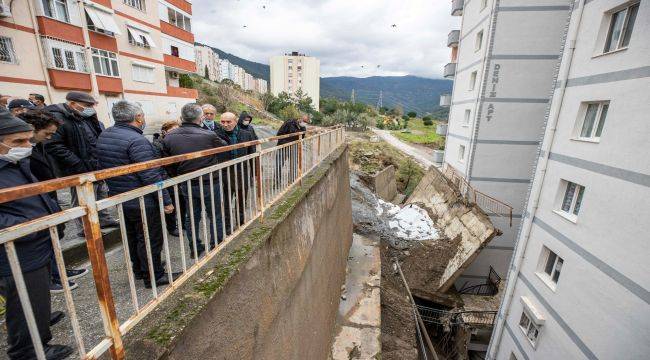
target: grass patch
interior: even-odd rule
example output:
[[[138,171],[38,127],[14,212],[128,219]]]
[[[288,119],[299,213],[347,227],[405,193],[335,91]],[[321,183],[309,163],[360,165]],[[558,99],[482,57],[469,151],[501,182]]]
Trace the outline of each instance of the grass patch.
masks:
[[[424,125],[423,120],[419,118],[409,120],[407,129],[401,130],[394,130],[390,133],[399,139],[405,142],[423,145],[433,148],[438,149],[444,146],[445,138],[437,134],[436,133],[436,121],[433,125],[429,126]]]

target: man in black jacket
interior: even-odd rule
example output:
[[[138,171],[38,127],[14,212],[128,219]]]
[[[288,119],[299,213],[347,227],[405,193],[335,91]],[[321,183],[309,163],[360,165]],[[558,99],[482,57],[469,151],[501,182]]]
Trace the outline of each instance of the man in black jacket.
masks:
[[[50,277],[50,261],[53,252],[49,230],[45,229],[25,236],[14,241],[15,248],[20,265],[34,318],[47,359],[64,359],[74,351],[70,347],[61,345],[47,345],[52,338],[50,330],[51,303],[49,287]],[[31,126],[5,112],[0,112],[0,189],[30,184],[37,182],[31,173],[28,158],[32,150],[30,140],[33,134]],[[0,244],[0,295],[6,298],[7,354],[10,359],[36,359],[34,348],[18,294],[17,284],[10,268],[5,246]],[[46,194],[41,194],[3,203],[0,203],[0,230],[61,211],[55,201]]]
[[[249,193],[248,189],[252,186],[252,167],[255,163],[252,159],[247,161],[230,166],[228,171],[224,170],[224,175],[230,173],[229,181],[222,177],[223,181],[224,192],[225,222],[228,235],[245,222],[246,200]],[[251,132],[241,129],[238,125],[236,114],[229,112],[224,112],[220,118],[220,125],[216,131],[220,138],[224,140],[229,145],[233,145],[256,140]],[[256,145],[239,148],[227,152],[228,160],[239,158],[256,152]],[[235,195],[237,199],[235,208],[231,208],[231,200]],[[233,219],[231,215],[232,211],[239,214],[238,218]]]
[[[96,101],[91,95],[82,92],[72,91],[66,95],[66,103],[50,105],[44,109],[49,112],[62,123],[52,137],[51,141],[46,145],[46,149],[57,162],[63,176],[79,174],[98,170],[98,164],[96,154],[96,146],[98,137],[104,129],[104,125],[98,120],[95,109]],[[99,211],[100,223],[102,227],[114,227],[119,224],[111,217],[107,210]],[[97,200],[107,197],[107,189],[104,182],[95,182],[95,191]],[[71,188],[71,203],[73,207],[78,205],[78,198],[75,190]],[[82,229],[80,220],[76,219],[77,228]],[[83,236],[83,229],[78,235]]]
[[[291,150],[288,149],[283,151],[278,150],[276,153],[276,171],[275,178],[279,187],[283,181],[283,171],[285,162],[289,161],[289,165],[288,174],[296,174],[296,169],[294,162],[289,154]],[[309,115],[304,115],[301,121],[294,119],[289,119],[282,124],[277,133],[277,136],[285,135],[304,132],[306,131],[306,126],[310,121]],[[303,135],[296,135],[283,138],[277,141],[277,145],[279,146],[293,142],[305,136]],[[294,147],[293,145],[288,147]],[[290,178],[290,175],[286,176]]]
[[[239,117],[238,121],[238,125],[240,129],[246,130],[252,134],[253,139],[257,140],[259,138],[258,137],[252,124],[253,117],[249,114],[245,112],[242,112]]]
[[[186,198],[186,208],[188,213],[185,219],[185,231],[189,244],[189,248],[199,256],[208,248],[215,246],[214,240],[215,236],[212,225],[214,220],[217,232],[216,237],[218,242],[222,242],[223,236],[221,209],[220,185],[217,172],[214,172],[212,189],[215,201],[215,217],[212,219],[212,198],[210,186],[210,174],[205,174],[202,181],[204,194],[202,199],[200,195],[200,183],[198,178],[191,181],[190,187],[185,183],[181,183],[179,192]],[[199,104],[191,103],[183,106],[181,110],[181,117],[182,123],[180,127],[167,135],[163,140],[163,156],[173,156],[220,147],[228,145],[213,131],[202,128],[203,112]],[[215,165],[225,160],[227,155],[223,153],[217,155],[207,156],[174,164],[168,168],[168,172],[174,176],[185,174]],[[202,217],[202,202],[205,207],[206,226],[210,236],[203,245],[200,238],[200,224]],[[196,250],[194,246],[194,238],[196,242]]]

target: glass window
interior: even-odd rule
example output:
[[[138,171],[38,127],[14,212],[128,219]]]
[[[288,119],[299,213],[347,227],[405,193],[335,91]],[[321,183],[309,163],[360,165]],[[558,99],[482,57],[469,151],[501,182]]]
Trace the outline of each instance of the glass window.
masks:
[[[137,9],[141,11],[145,11],[146,9],[145,4],[145,0],[124,0],[123,3],[127,5]]]
[[[584,192],[584,187],[575,183],[571,182],[567,182],[565,192],[561,206],[562,211],[570,214],[577,215],[580,209],[581,204]]]
[[[596,103],[588,103],[585,113],[580,132],[579,137],[584,139],[599,140],[601,136],[608,110],[609,104],[608,102],[598,102]]]
[[[17,59],[16,58],[12,40],[11,38],[0,36],[0,62],[17,63]]]
[[[639,2],[616,12],[612,14],[605,44],[604,51],[606,53],[628,46],[630,40],[639,6]]]
[[[97,49],[92,49],[93,64],[95,72],[99,75],[109,76],[113,76],[115,77],[119,76],[119,71],[116,54],[105,50]]]

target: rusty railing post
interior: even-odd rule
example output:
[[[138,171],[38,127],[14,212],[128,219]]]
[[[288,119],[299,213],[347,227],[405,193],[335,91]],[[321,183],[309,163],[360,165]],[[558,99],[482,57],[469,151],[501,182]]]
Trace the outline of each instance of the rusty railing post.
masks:
[[[258,202],[260,209],[260,221],[263,222],[264,218],[264,200],[263,182],[264,184],[263,177],[263,168],[261,163],[262,159],[262,148],[260,143],[256,147],[256,151],[259,155],[255,158],[256,176],[255,180],[257,184],[257,194],[256,194]]]
[[[303,165],[302,163],[303,155],[304,135],[300,136],[298,144],[298,152],[297,156],[298,168],[298,175],[299,183],[302,184]]]
[[[119,321],[117,317],[110,284],[102,236],[100,227],[96,201],[92,179],[86,178],[76,189],[79,201],[79,205],[86,208],[86,213],[82,218],[88,253],[93,272],[100,312],[102,316],[103,323],[106,336],[112,339],[112,345],[109,351],[113,360],[121,360],[125,358],[121,335],[119,328]]]

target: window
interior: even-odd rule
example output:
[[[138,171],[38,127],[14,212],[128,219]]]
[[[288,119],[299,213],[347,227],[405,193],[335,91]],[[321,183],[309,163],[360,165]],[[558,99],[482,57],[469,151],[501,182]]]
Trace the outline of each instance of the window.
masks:
[[[128,40],[131,45],[147,48],[155,48],[156,46],[148,32],[134,27],[128,26],[127,28]]]
[[[483,37],[483,35],[484,33],[482,29],[481,31],[477,33],[475,41],[475,51],[477,51],[481,49]]]
[[[4,36],[0,36],[0,62],[10,63],[13,64],[18,64],[14,49],[12,39]]]
[[[538,262],[535,274],[548,286],[553,290],[555,290],[560,277],[564,260],[555,253],[545,246],[543,246]]]
[[[154,83],[154,67],[147,66],[138,64],[132,64],[132,76],[134,81],[150,83]]]
[[[463,126],[469,126],[471,118],[471,111],[470,109],[466,109],[464,113],[464,119]]]
[[[146,11],[145,0],[123,0],[123,3],[129,6],[137,9],[141,11]]]
[[[579,212],[582,200],[584,193],[585,187],[572,182],[566,181],[566,187],[563,199],[561,205],[561,211],[565,213],[570,215],[577,216]]]
[[[293,64],[293,59],[288,59],[288,64]]]
[[[621,10],[612,13],[604,49],[605,53],[627,47],[629,43],[638,11],[639,7],[639,3],[635,3]]]
[[[169,7],[167,10],[168,15],[168,19],[170,24],[185,30],[191,33],[191,21],[190,17],[186,16],[179,12]]]
[[[519,324],[520,329],[521,329],[531,343],[531,344],[535,345],[539,334],[539,328],[530,318],[524,310],[521,316]]]
[[[469,91],[470,91],[474,90],[476,82],[477,75],[477,71],[473,71],[470,76]]]
[[[297,66],[297,71],[301,71],[302,70],[302,66],[298,65],[300,66]]]
[[[118,67],[117,56],[115,53],[103,50],[91,48],[92,54],[93,64],[95,72],[99,75],[119,77],[119,71]]]
[[[175,45],[170,45],[171,53],[172,56],[179,57],[179,51],[178,47],[174,46]]]
[[[49,38],[43,38],[43,43],[48,62],[48,67],[57,69],[81,72],[88,72],[85,55],[82,47],[78,45],[56,40]]]
[[[586,103],[585,115],[581,122],[578,138],[588,140],[599,141],[601,136],[608,110],[609,102],[595,102],[591,103]]]
[[[42,0],[44,15],[64,22],[70,22],[69,15],[68,5],[66,0]]]
[[[460,145],[459,148],[458,156],[458,160],[461,162],[463,162],[465,158],[465,147],[464,145]]]

